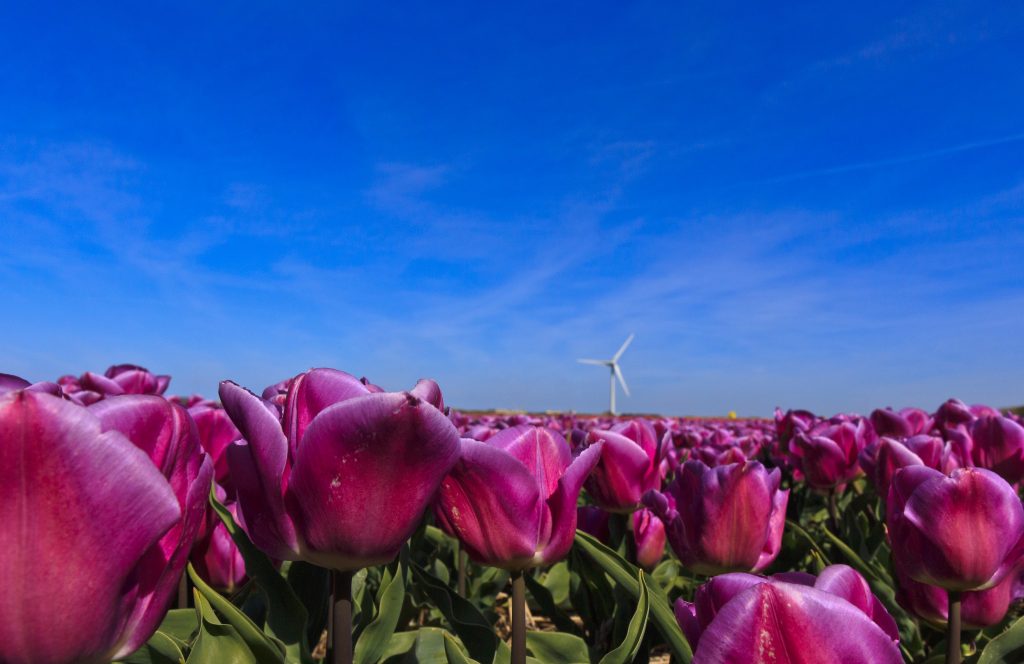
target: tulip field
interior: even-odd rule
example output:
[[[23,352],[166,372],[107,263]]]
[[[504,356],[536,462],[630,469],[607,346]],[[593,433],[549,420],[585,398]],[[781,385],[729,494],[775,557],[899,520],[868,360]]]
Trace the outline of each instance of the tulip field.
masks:
[[[600,663],[658,662],[754,664],[1023,663],[1024,651],[1024,510],[1018,490],[1024,477],[1024,427],[1019,415],[953,399],[932,407],[822,416],[799,410],[777,411],[773,420],[463,413],[446,405],[438,383],[423,379],[407,391],[389,391],[340,370],[315,368],[265,388],[222,381],[215,396],[170,397],[169,378],[131,364],[37,383],[0,373],[0,664],[145,663]]]

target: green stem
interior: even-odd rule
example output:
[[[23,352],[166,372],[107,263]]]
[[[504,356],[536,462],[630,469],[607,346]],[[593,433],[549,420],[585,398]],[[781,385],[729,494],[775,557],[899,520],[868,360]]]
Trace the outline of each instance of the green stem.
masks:
[[[946,664],[960,664],[962,660],[962,653],[960,644],[961,638],[961,595],[959,591],[948,591],[948,622],[947,643]]]
[[[512,609],[511,664],[526,664],[526,651],[525,580],[522,571],[512,573]]]

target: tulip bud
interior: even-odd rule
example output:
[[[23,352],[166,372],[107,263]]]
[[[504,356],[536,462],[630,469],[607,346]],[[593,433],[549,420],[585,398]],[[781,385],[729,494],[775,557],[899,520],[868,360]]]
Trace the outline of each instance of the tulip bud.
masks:
[[[711,575],[727,572],[761,570],[773,561],[780,551],[789,491],[778,490],[782,473],[777,469],[768,471],[758,462],[732,464],[711,468],[698,461],[687,461],[675,479],[667,488],[668,496],[652,491],[645,495],[644,503],[664,522],[669,543],[684,565],[698,573]],[[677,507],[671,507],[670,496]]]
[[[465,438],[461,439],[461,458],[441,485],[435,512],[442,529],[460,540],[471,558],[480,563],[514,571],[557,562],[567,555],[572,545],[577,523],[577,500],[584,481],[600,458],[602,443],[592,445],[573,458],[565,439],[552,429],[519,425],[501,431],[483,442]]]
[[[636,549],[636,559],[639,566],[649,570],[653,569],[662,559],[666,540],[665,527],[661,520],[649,509],[642,509],[633,513],[633,530]]]
[[[377,393],[349,374],[331,369],[313,369],[275,387],[270,395],[282,405],[261,398],[229,381],[221,383],[220,396],[225,409],[245,440],[228,447],[228,464],[238,495],[243,527],[256,546],[275,559],[304,560],[336,571],[349,571],[391,561],[417,526],[443,478],[459,457],[459,438],[454,426],[437,408],[412,393]],[[427,398],[433,398],[433,388],[419,387]],[[287,391],[282,399],[280,391],[286,383]]]
[[[661,484],[661,465],[663,450],[652,426],[644,420],[635,420],[615,425],[612,430],[593,430],[587,435],[586,444],[593,445],[603,443],[604,450],[601,455],[601,459],[586,483],[588,493],[597,505],[611,512],[632,512],[640,506],[640,500],[646,491],[659,488]]]
[[[914,465],[901,468],[894,474],[887,503],[887,522],[894,563],[910,579],[951,590],[982,590],[996,585],[1018,564],[1024,548],[1024,508],[1019,497],[1006,481],[991,471],[975,468],[956,469],[948,476],[927,467]]]

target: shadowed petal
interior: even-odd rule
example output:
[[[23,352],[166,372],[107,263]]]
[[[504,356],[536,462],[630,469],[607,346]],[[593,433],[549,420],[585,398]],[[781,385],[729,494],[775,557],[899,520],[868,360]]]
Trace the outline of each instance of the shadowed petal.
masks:
[[[603,453],[604,443],[599,442],[583,450],[571,463],[558,483],[557,489],[547,501],[547,506],[551,521],[550,538],[541,553],[541,561],[545,564],[553,563],[565,557],[571,547],[575,535],[577,513],[576,509],[577,501],[584,482],[598,463]]]
[[[861,610],[887,634],[896,642],[899,638],[899,633],[895,621],[872,591],[866,580],[850,566],[835,564],[827,567],[820,573],[813,587],[843,598]]]
[[[444,411],[444,406],[443,397],[439,385],[434,381],[430,379],[420,379],[410,392],[412,394],[432,405],[440,411]],[[379,388],[372,386],[377,389],[372,391],[383,391]]]

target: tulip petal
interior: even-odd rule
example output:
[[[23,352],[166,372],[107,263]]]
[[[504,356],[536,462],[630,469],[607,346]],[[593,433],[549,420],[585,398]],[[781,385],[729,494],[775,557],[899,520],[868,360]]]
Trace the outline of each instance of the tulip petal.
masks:
[[[851,567],[840,564],[835,564],[827,567],[820,573],[814,585],[817,589],[833,594],[846,600],[862,611],[886,633],[895,641],[899,641],[899,632],[895,621],[872,591],[866,580]]]
[[[324,409],[336,403],[368,394],[368,390],[359,379],[345,372],[327,368],[321,368],[308,371],[295,377],[289,387],[284,411],[283,428],[286,433],[291,449],[292,458],[295,458],[295,453],[310,422]]]
[[[440,411],[444,411],[444,406],[443,397],[439,385],[434,381],[430,379],[420,379],[410,392],[412,394],[432,405]],[[379,387],[374,391],[382,391]]]
[[[542,492],[542,498],[546,500],[554,493],[563,474],[572,460],[572,455],[566,442],[562,436],[551,429],[526,425],[522,425],[502,430],[487,440],[487,444],[507,452],[528,468],[535,477],[535,482]]]
[[[632,512],[646,490],[654,487],[645,486],[645,480],[652,462],[643,449],[632,440],[620,434],[609,431],[592,431],[587,436],[587,440],[600,441],[605,443],[601,462],[597,465],[587,483],[588,493],[598,505],[607,510],[615,512]]]
[[[321,411],[308,425],[287,491],[290,509],[302,526],[307,548],[305,559],[325,567],[345,571],[390,561],[415,528],[444,477],[460,457],[459,434],[447,418],[433,406],[407,393],[378,393],[341,401]],[[368,508],[375,517],[367,518]]]
[[[474,560],[481,563],[509,569],[518,569],[529,564],[536,553],[543,501],[533,475],[519,460],[502,450],[472,439],[462,438],[461,443],[461,458],[442,483],[436,513],[445,531],[458,537]]]
[[[782,491],[775,490],[772,500],[772,510],[769,517],[767,535],[763,549],[752,571],[762,571],[776,559],[781,550],[786,518],[786,514],[790,489]],[[774,469],[771,473],[779,473],[778,469]]]
[[[862,612],[845,600],[816,589],[779,582],[766,582],[754,586],[742,592],[722,608],[702,636],[693,660],[702,664],[748,663],[753,664],[820,664],[824,663],[863,664],[902,664],[903,660],[897,644]]]
[[[282,429],[276,407],[229,380],[220,384],[219,394],[222,404],[247,444],[231,446],[228,452],[228,465],[239,495],[246,524],[251,527],[250,536],[267,544],[275,542],[285,550],[296,550],[298,541],[294,525],[285,510],[283,495],[288,458],[288,444]],[[272,556],[277,549],[263,549]]]
[[[0,596],[0,637],[6,662],[110,661],[126,616],[120,610],[121,595],[140,557],[180,518],[180,506],[167,482],[142,451],[116,432],[101,433],[99,420],[85,408],[43,393],[15,392],[0,398],[0,524],[0,569],[12,571]],[[62,616],[59,630],[51,629],[54,615]]]
[[[0,373],[0,395],[5,393],[11,391],[27,388],[30,384],[27,380],[11,374]]]
[[[559,482],[556,490],[547,501],[551,522],[549,539],[541,555],[541,561],[546,565],[560,560],[566,556],[572,545],[575,534],[577,513],[576,508],[578,498],[584,482],[598,463],[603,453],[604,443],[599,442],[587,448],[572,460]]]

